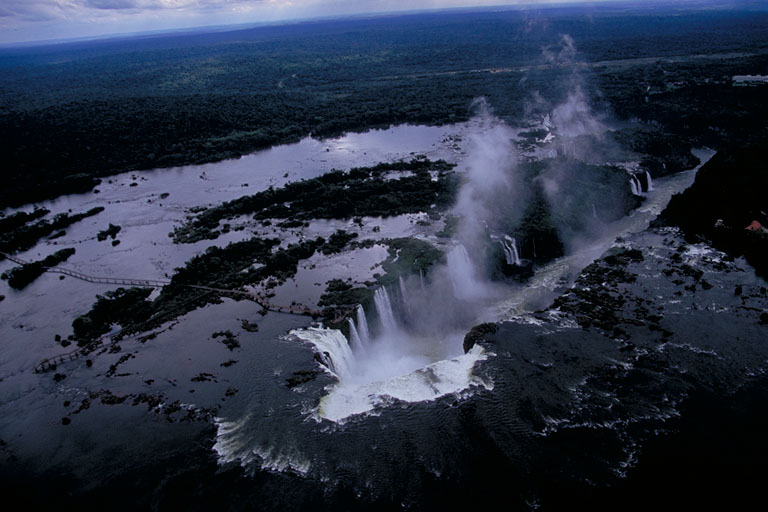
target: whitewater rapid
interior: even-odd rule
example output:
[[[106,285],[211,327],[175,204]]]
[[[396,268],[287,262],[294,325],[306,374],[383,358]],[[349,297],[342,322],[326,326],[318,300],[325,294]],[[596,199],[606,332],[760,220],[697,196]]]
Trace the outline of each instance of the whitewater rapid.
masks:
[[[465,354],[431,363],[426,355],[378,350],[369,357],[356,361],[344,335],[339,330],[320,328],[294,330],[290,334],[303,341],[311,343],[319,353],[327,353],[333,363],[324,367],[339,380],[329,387],[313,413],[314,417],[340,423],[355,415],[373,412],[377,407],[389,405],[394,401],[413,402],[430,401],[451,394],[458,394],[475,386],[492,389],[492,383],[474,375],[473,368],[477,362],[487,359],[489,353],[478,345]],[[350,366],[355,362],[360,365],[356,370]]]
[[[491,389],[491,383],[474,377],[472,369],[476,363],[487,358],[487,353],[480,347],[463,354],[463,330],[451,333],[439,333],[440,340],[422,336],[408,329],[399,319],[407,315],[409,307],[409,293],[405,281],[399,280],[396,297],[391,297],[386,287],[379,287],[374,294],[376,332],[370,333],[368,320],[362,307],[357,308],[355,321],[349,318],[349,340],[340,330],[316,327],[291,331],[289,336],[311,344],[326,370],[336,377],[337,382],[327,388],[314,413],[315,418],[341,422],[354,415],[368,412],[396,400],[407,402],[429,401],[453,393],[459,393],[475,385]],[[451,253],[457,255],[459,267],[456,271],[461,270],[469,260],[465,249],[460,245]],[[474,286],[473,275],[465,275],[460,281],[460,286]]]

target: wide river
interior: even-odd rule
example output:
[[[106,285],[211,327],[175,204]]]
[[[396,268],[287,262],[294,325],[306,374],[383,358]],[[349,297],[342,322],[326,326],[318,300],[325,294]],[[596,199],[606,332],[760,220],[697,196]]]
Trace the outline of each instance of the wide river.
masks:
[[[372,475],[382,469],[397,475],[397,469],[377,463],[365,469],[340,467],[359,450],[384,452],[386,460],[398,458],[403,445],[455,418],[446,408],[430,399],[452,393],[460,400],[465,386],[492,389],[491,381],[472,380],[472,364],[487,356],[443,361],[386,384],[342,389],[333,405],[342,412],[318,414],[318,402],[333,388],[334,376],[318,371],[312,345],[285,334],[309,326],[309,318],[271,313],[262,316],[254,302],[226,299],[187,314],[155,330],[152,339],[124,338],[115,352],[104,351],[60,365],[58,381],[52,373],[33,372],[40,360],[73,350],[54,341],[56,336],[69,336],[73,319],[89,310],[97,295],[116,288],[46,273],[23,291],[14,291],[0,280],[0,388],[0,439],[3,453],[10,454],[37,474],[49,471],[69,475],[82,492],[94,474],[120,475],[143,468],[147,461],[162,460],[182,440],[215,423],[217,434],[205,448],[220,460],[334,481],[349,471]],[[483,127],[474,122],[440,127],[400,126],[321,140],[311,138],[218,163],[120,174],[104,180],[93,193],[70,195],[40,204],[53,214],[105,206],[104,212],[68,227],[64,237],[43,241],[16,257],[35,261],[66,246],[77,251],[63,266],[89,275],[164,280],[186,261],[211,245],[221,246],[256,235],[269,235],[273,229],[254,226],[194,244],[174,244],[167,235],[190,215],[190,209],[218,203],[330,171],[425,156],[457,163],[460,173],[472,138]],[[543,305],[571,282],[580,270],[610,246],[618,235],[643,230],[673,194],[689,186],[696,173],[692,171],[656,181],[643,206],[631,216],[608,226],[602,238],[539,270],[528,286],[510,289],[510,294],[487,309],[477,320],[499,320],[523,314]],[[280,301],[312,302],[318,298],[327,279],[348,277],[358,284],[370,279],[388,253],[385,247],[378,245],[329,257],[316,255],[301,264],[296,277],[275,290]],[[440,222],[427,227],[424,214],[381,219],[364,218],[361,227],[349,221],[315,221],[300,236],[327,236],[337,229],[354,228],[362,239],[413,236],[432,240]],[[344,426],[330,420],[365,411],[377,417],[394,397],[400,400],[384,417]],[[113,224],[121,226],[118,246],[98,241],[95,234]],[[418,429],[376,439],[376,432],[412,423]],[[224,331],[231,332],[240,345],[231,351],[213,334]],[[287,379],[306,376],[308,371],[318,373],[316,379],[295,387],[286,386]],[[441,387],[443,376],[453,376],[461,372],[461,387]],[[425,402],[412,410],[401,406],[411,396]],[[352,436],[345,447],[336,446],[335,434]],[[244,328],[244,321],[259,324],[258,333]],[[299,233],[276,233],[288,242]],[[442,462],[428,461],[439,476]],[[415,385],[437,392],[413,392]],[[14,265],[3,260],[0,273]],[[699,152],[700,159],[707,160],[712,152]],[[457,348],[460,355],[461,333],[456,333]],[[366,396],[349,396],[361,390]]]

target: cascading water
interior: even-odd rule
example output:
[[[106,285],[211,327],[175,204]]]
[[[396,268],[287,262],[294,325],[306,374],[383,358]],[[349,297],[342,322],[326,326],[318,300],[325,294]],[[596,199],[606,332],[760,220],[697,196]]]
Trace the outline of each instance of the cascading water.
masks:
[[[485,350],[478,345],[464,355],[462,348],[462,341],[466,326],[457,331],[445,330],[436,339],[426,338],[412,332],[408,326],[398,322],[396,315],[406,303],[398,303],[394,309],[388,290],[383,286],[374,292],[374,303],[379,326],[375,336],[367,340],[368,324],[363,307],[357,307],[357,322],[349,320],[351,346],[340,330],[313,328],[291,331],[294,336],[311,343],[329,371],[337,377],[338,381],[321,400],[315,412],[316,417],[343,423],[349,416],[373,410],[380,404],[387,404],[392,398],[413,402],[433,400],[450,393],[457,393],[474,384],[490,389],[493,385],[472,374],[475,363],[488,357]],[[426,293],[420,293],[420,287],[411,291],[404,279],[400,284],[400,294],[407,300],[414,299],[413,307],[423,303],[424,297],[432,297],[434,283],[425,283]]]
[[[516,239],[505,235],[505,239],[500,242],[504,250],[505,257],[507,265],[511,265],[520,266],[521,262],[516,244]]]
[[[638,178],[634,174],[630,173],[630,182],[632,194],[636,196],[642,196],[642,186]]]
[[[447,256],[447,267],[453,288],[455,297],[464,300],[476,298],[483,294],[481,292],[481,287],[476,277],[474,266],[465,247],[460,243],[450,251]]]
[[[358,305],[356,310],[357,326],[357,330],[361,343],[361,345],[366,346],[370,344],[370,337],[368,325],[367,320],[364,309],[361,305]]]
[[[654,190],[653,185],[652,177],[648,171],[645,172],[647,183],[647,191],[651,191]]]
[[[353,347],[357,348],[362,349],[363,347],[362,341],[359,334],[354,321],[350,318],[348,318],[348,322],[350,334],[350,340]]]
[[[314,327],[310,327],[302,331],[301,335],[302,339],[311,342],[316,348],[327,367],[342,380],[353,377],[353,369],[355,365],[355,357],[349,345],[348,341],[340,331]]]
[[[499,244],[501,245],[504,252],[505,257],[505,261],[507,265],[514,265],[514,257],[511,252],[511,249],[506,241],[500,239]]]
[[[389,296],[389,295],[385,287],[379,287],[374,294],[374,303],[379,318],[381,330],[381,334],[388,336],[396,336],[400,330],[396,321]]]
[[[470,154],[465,161],[465,177],[453,211],[461,220],[454,239],[461,242],[446,254],[446,264],[431,268],[428,277],[420,272],[419,280],[399,279],[396,287],[375,289],[373,299],[377,322],[368,333],[368,321],[362,308],[358,308],[355,322],[349,322],[352,345],[359,339],[360,351],[352,347],[352,368],[344,375],[334,372],[340,379],[327,390],[315,412],[317,417],[343,422],[349,416],[371,410],[394,399],[406,401],[431,400],[450,393],[458,393],[475,384],[490,387],[488,383],[472,373],[475,363],[486,358],[484,350],[479,344],[464,354],[462,340],[484,306],[494,297],[497,290],[479,272],[470,255],[483,254],[490,219],[498,218],[498,206],[518,199],[515,186],[518,182],[513,131],[490,114],[483,102],[478,102],[482,122],[478,133],[471,138]],[[296,337],[312,342],[321,356],[326,351],[331,359],[347,354],[338,346],[341,334],[326,330],[331,340],[318,344],[313,333],[308,340],[303,331],[292,331]],[[512,265],[520,265],[520,256],[515,240],[510,237],[502,241],[509,261]]]
[[[408,299],[408,294],[406,288],[405,281],[401,275],[399,278],[399,288],[401,301],[404,306],[409,313],[411,312],[411,308]]]

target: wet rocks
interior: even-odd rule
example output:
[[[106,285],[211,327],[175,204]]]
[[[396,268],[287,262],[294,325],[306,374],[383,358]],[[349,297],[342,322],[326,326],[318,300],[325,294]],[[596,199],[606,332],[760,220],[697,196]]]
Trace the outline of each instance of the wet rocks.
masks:
[[[496,333],[498,329],[497,325],[493,323],[483,323],[472,328],[465,336],[463,343],[463,348],[465,353],[469,351],[475,344],[485,339],[486,335]]]
[[[301,384],[309,382],[313,380],[318,376],[318,372],[313,370],[300,370],[295,372],[294,372],[292,376],[286,379],[286,384],[289,388],[293,388]]]
[[[573,286],[544,311],[496,324],[482,324],[466,335],[465,350],[477,342],[488,346],[496,355],[474,369],[494,376],[493,397],[508,396],[505,421],[531,432],[555,453],[567,453],[574,465],[579,461],[598,473],[593,481],[606,481],[630,473],[644,444],[674,430],[691,397],[703,390],[725,397],[749,384],[753,376],[765,373],[768,350],[763,340],[768,336],[768,299],[762,291],[766,286],[742,261],[727,261],[721,253],[703,244],[687,245],[679,229],[657,228],[625,238],[620,245],[583,270]],[[612,442],[615,451],[602,450]]]

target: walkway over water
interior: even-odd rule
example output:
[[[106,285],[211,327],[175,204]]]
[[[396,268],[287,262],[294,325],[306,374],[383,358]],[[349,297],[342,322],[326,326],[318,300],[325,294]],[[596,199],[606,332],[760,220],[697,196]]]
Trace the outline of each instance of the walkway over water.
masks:
[[[298,303],[286,306],[271,303],[265,296],[255,292],[239,289],[232,289],[220,288],[202,285],[182,285],[188,288],[197,289],[206,292],[182,304],[174,310],[166,312],[159,316],[151,318],[145,322],[150,322],[175,311],[212,293],[238,296],[257,303],[264,310],[279,313],[316,317],[322,316],[323,312]],[[93,276],[59,266],[44,268],[46,272],[62,274],[76,279],[92,283],[139,287],[157,288],[170,284],[172,280],[142,279],[98,276]],[[76,359],[84,354],[83,347],[78,349],[46,359],[35,367],[35,372],[44,372],[55,368],[57,364]],[[337,323],[341,322],[356,306],[350,305],[343,308],[332,322]],[[26,265],[32,263],[1,252],[0,256],[19,265]],[[122,329],[107,336],[114,337],[126,330]],[[96,345],[103,345],[103,339],[99,339]]]

